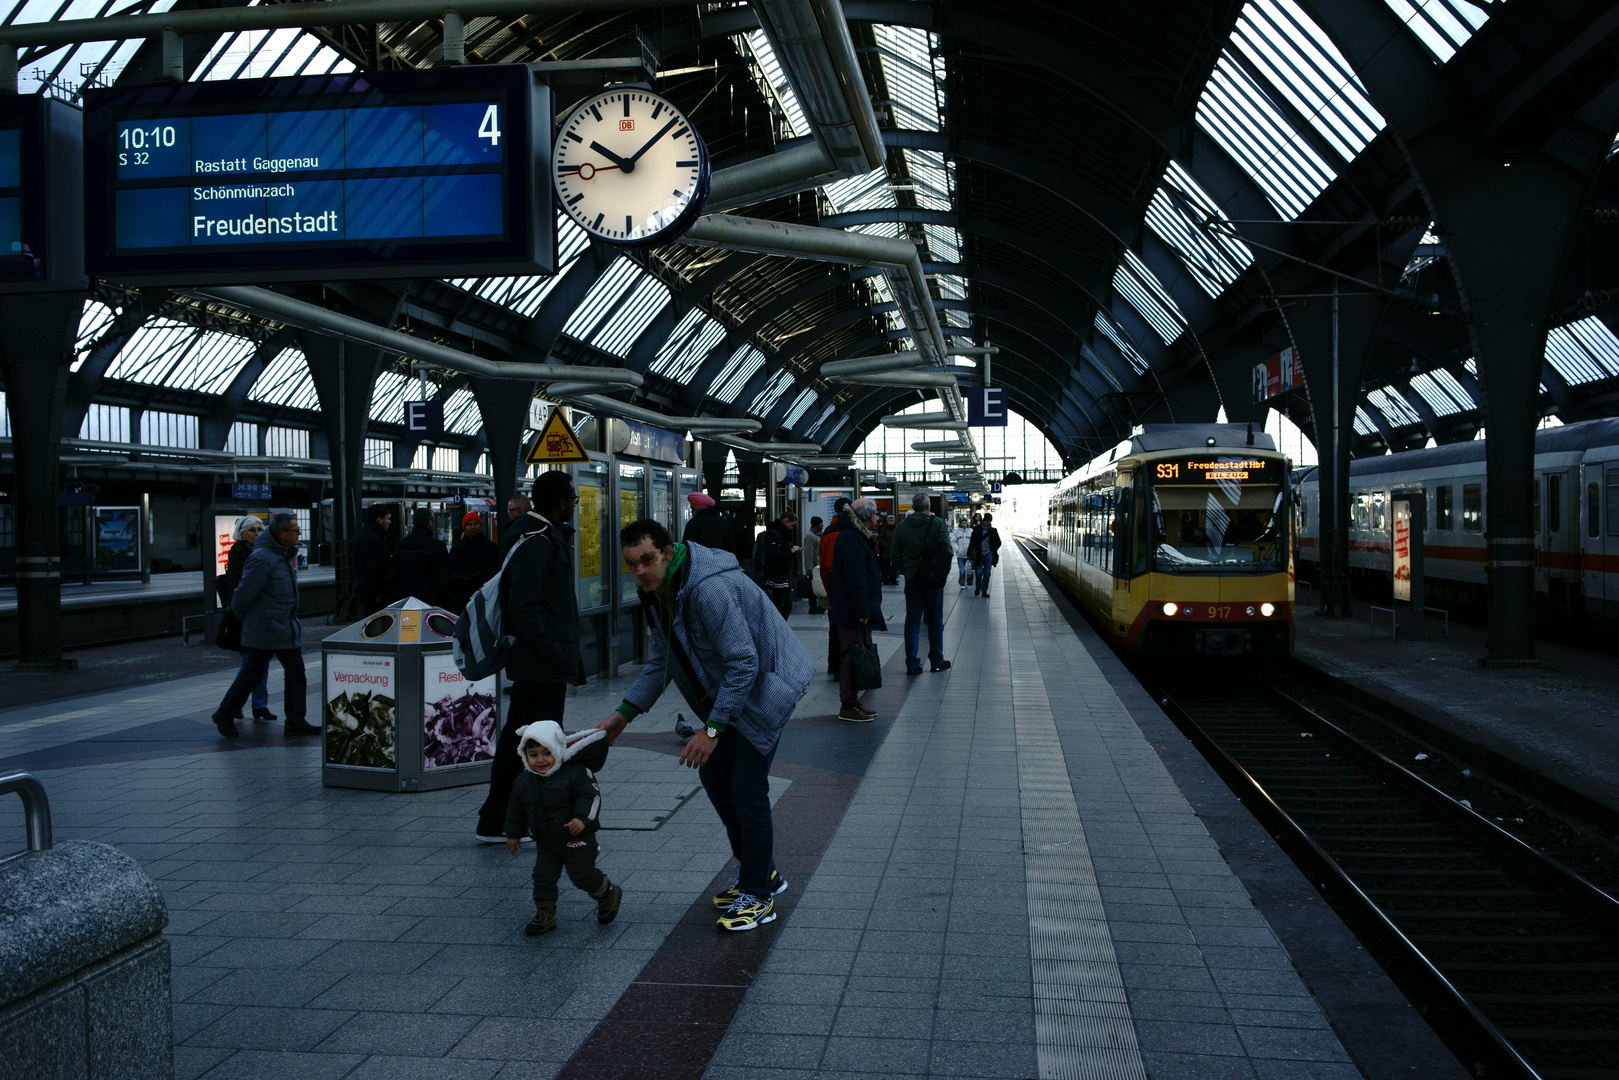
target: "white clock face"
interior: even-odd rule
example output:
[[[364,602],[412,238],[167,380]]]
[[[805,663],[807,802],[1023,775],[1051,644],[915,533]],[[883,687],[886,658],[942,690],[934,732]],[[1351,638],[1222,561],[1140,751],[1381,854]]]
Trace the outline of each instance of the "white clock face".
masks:
[[[708,170],[706,151],[697,132],[683,114],[662,97],[646,89],[611,88],[584,102],[564,123],[555,142],[552,165],[554,181],[563,209],[591,234],[616,244],[642,244],[654,242],[685,224],[699,211],[707,190]]]

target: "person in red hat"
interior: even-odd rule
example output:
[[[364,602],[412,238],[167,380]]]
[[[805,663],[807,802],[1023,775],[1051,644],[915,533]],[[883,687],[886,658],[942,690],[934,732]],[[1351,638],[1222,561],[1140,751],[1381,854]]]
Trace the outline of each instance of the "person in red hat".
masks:
[[[503,562],[499,546],[485,535],[481,516],[475,512],[468,512],[463,516],[461,534],[450,553],[450,593],[447,606],[452,611],[462,611],[473,593],[498,573]]]
[[[735,554],[735,536],[732,524],[718,509],[715,500],[708,494],[698,491],[688,495],[687,500],[694,512],[682,535],[682,543],[696,543],[700,546]]]

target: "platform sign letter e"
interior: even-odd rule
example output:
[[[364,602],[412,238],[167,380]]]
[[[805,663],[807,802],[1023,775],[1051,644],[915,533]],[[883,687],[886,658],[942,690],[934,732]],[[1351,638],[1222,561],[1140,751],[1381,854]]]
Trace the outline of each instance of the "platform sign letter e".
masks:
[[[405,419],[404,426],[408,435],[418,441],[436,441],[442,438],[444,431],[444,409],[442,401],[433,400],[405,401]]]
[[[1005,387],[983,387],[969,389],[966,395],[969,415],[968,420],[969,425],[975,427],[1003,427],[1008,425]]]

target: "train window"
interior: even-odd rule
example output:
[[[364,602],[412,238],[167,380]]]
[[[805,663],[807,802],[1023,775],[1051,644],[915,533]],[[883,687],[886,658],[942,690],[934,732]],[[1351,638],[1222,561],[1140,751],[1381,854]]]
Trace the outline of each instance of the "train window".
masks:
[[[1298,501],[1299,509],[1300,529],[1306,529],[1309,527],[1309,497],[1300,497]]]
[[[1600,484],[1595,481],[1587,483],[1587,504],[1586,508],[1587,522],[1587,535],[1591,537],[1597,537],[1601,535],[1601,507]]]
[[[1606,508],[1607,534],[1611,536],[1619,536],[1619,469],[1609,469],[1606,474]]]
[[[1547,527],[1550,534],[1559,532],[1562,518],[1561,509],[1561,500],[1562,474],[1552,473],[1547,475]]]
[[[1544,530],[1544,522],[1542,516],[1542,485],[1538,474],[1531,485],[1531,520],[1537,533]]]
[[[1386,497],[1384,493],[1378,492],[1371,495],[1371,526],[1374,531],[1381,533],[1386,531]]]
[[[1454,529],[1452,498],[1452,488],[1447,485],[1435,487],[1435,517],[1437,529],[1448,531]]]
[[[1464,484],[1463,488],[1462,525],[1465,531],[1483,531],[1483,509],[1482,484]]]

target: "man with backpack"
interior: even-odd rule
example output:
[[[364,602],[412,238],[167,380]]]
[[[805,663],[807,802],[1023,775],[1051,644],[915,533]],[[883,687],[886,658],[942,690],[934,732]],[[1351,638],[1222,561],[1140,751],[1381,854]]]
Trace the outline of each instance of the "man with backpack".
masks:
[[[920,491],[913,498],[913,511],[896,527],[890,556],[905,578],[905,640],[907,675],[919,675],[922,671],[918,650],[921,623],[926,619],[931,672],[947,671],[952,664],[942,654],[943,628],[942,604],[943,588],[949,578],[954,552],[944,521],[932,513],[930,497]]]
[[[491,767],[490,793],[480,810],[475,838],[481,843],[505,843],[505,824],[512,785],[524,766],[518,754],[519,729],[546,719],[562,724],[568,683],[584,684],[579,615],[572,557],[573,513],[577,497],[570,475],[554,470],[541,474],[532,485],[532,509],[511,525],[516,536],[499,577],[502,631],[512,637],[504,673],[512,691]]]

